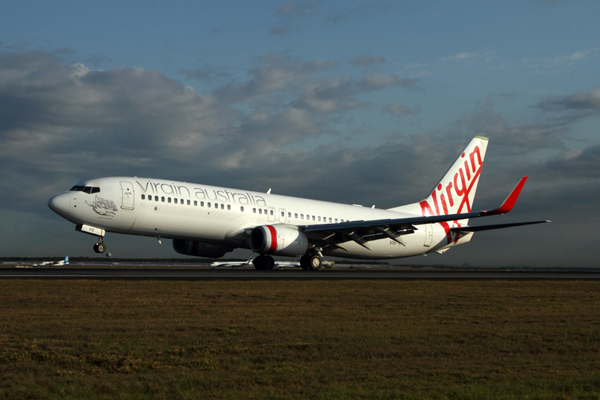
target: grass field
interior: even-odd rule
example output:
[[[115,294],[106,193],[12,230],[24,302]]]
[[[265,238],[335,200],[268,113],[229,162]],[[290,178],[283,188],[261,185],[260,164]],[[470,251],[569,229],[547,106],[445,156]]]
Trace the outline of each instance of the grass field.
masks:
[[[492,281],[478,282],[322,281],[230,282],[38,281],[0,280],[0,399],[197,399],[348,399],[486,399],[600,399],[600,284],[592,282],[520,282]]]

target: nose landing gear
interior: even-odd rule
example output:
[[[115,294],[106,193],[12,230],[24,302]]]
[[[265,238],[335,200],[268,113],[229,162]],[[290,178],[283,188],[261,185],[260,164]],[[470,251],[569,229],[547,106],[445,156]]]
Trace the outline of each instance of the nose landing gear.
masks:
[[[93,249],[95,253],[104,253],[106,250],[106,245],[104,244],[103,237],[100,237],[99,242],[98,242],[94,244]]]

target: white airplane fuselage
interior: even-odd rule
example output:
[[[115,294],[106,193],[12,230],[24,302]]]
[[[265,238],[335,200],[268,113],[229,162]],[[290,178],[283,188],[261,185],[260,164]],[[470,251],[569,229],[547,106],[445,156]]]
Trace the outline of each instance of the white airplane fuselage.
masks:
[[[79,183],[76,187],[100,188],[97,193],[87,193],[81,190],[65,192],[52,198],[49,203],[52,209],[66,219],[78,225],[89,225],[109,232],[169,239],[204,242],[236,248],[249,248],[247,230],[263,225],[278,224],[291,226],[341,223],[347,221],[392,219],[421,216],[415,214],[257,192],[172,181],[131,177],[110,177],[89,180]],[[412,256],[435,250],[446,237],[446,231],[438,224],[429,224],[409,235],[403,236],[404,245],[387,237],[370,243],[370,250],[354,242],[345,243],[346,250],[334,247],[323,250],[323,254],[327,255],[362,259],[386,259]]]

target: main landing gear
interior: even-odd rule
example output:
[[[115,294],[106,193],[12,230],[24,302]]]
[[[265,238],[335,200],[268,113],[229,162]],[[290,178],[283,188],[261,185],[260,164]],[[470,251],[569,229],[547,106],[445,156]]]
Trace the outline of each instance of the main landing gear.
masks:
[[[314,254],[306,253],[300,260],[300,264],[302,269],[305,270],[316,270],[320,269],[322,265],[322,261],[319,255],[318,254]]]

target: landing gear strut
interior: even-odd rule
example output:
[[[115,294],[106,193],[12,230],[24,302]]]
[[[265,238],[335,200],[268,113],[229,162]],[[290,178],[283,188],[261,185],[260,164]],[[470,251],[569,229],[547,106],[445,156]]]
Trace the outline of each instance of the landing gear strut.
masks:
[[[261,255],[252,260],[256,270],[272,270],[275,264],[274,260],[271,256],[267,256]]]
[[[301,268],[304,270],[316,270],[320,269],[322,265],[322,261],[319,255],[308,253],[301,257],[300,262]]]

